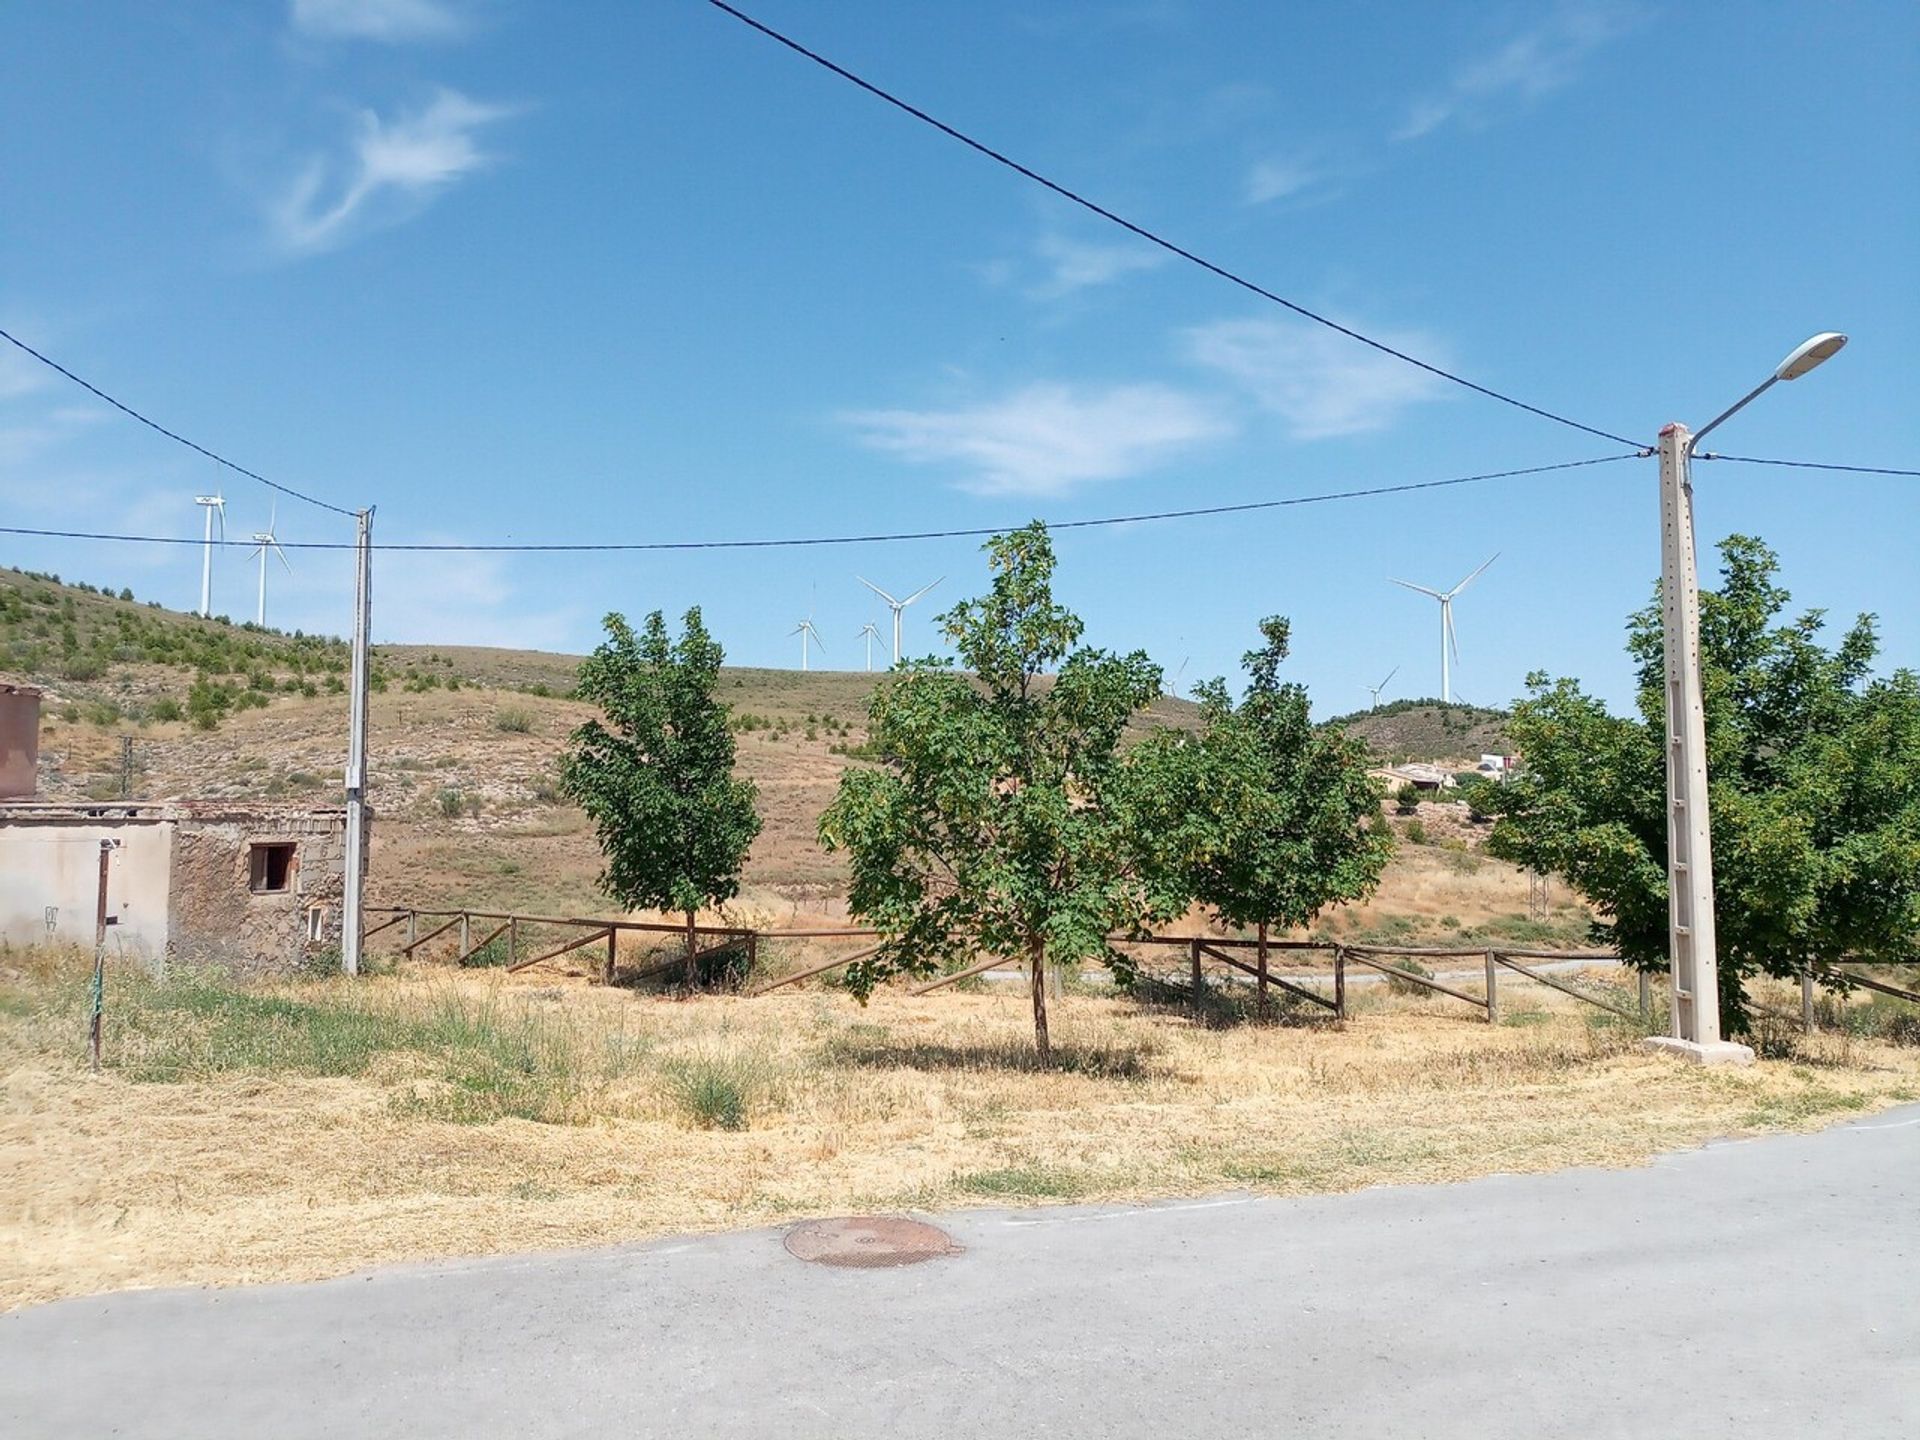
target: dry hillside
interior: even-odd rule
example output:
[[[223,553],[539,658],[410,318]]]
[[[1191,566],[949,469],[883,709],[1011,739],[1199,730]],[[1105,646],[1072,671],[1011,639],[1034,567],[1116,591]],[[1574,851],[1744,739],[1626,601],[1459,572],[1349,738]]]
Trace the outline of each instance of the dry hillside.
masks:
[[[40,792],[47,798],[110,798],[119,794],[121,736],[133,736],[136,799],[180,796],[327,800],[336,794],[345,756],[344,646],[336,640],[283,634],[192,617],[15,571],[0,571],[0,678],[45,687]],[[375,654],[380,687],[371,699],[371,799],[376,812],[370,903],[595,914],[606,907],[594,884],[600,858],[585,817],[556,792],[555,759],[589,708],[570,698],[578,657],[471,647],[381,646]],[[816,844],[816,820],[864,739],[865,704],[877,677],[855,672],[727,669],[720,694],[735,710],[741,770],[758,783],[765,826],[750,855],[740,912],[773,921],[800,913],[842,915],[843,866]],[[1579,940],[1585,912],[1566,895],[1545,924],[1528,920],[1525,876],[1480,853],[1480,835],[1457,805],[1425,805],[1419,818],[1428,843],[1404,845],[1375,901],[1325,919],[1330,932],[1382,941],[1500,935],[1511,940]],[[1192,705],[1163,699],[1148,718],[1155,723],[1192,723]],[[1486,732],[1442,718],[1464,761]]]

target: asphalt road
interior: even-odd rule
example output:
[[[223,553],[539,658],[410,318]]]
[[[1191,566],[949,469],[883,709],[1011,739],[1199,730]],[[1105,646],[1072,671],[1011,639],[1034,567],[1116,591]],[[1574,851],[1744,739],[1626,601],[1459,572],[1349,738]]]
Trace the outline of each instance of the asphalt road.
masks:
[[[60,1303],[0,1317],[0,1435],[188,1437],[772,1436],[787,1437],[1623,1437],[1916,1437],[1920,1426],[1920,1106],[1814,1135],[1718,1145],[1626,1172],[1585,1171],[1297,1200],[1227,1198],[1146,1208],[968,1212],[943,1219],[967,1253],[899,1270],[828,1270],[792,1259],[772,1231],[625,1248],[390,1270],[310,1286],[126,1294]]]

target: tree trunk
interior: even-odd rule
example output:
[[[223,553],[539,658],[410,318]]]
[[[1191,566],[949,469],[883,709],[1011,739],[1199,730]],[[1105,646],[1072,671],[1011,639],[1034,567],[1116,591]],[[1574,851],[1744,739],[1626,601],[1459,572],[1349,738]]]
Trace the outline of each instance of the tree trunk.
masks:
[[[697,981],[695,956],[697,947],[696,924],[696,912],[690,909],[686,914],[686,938],[685,942],[686,964],[685,984],[689,992],[695,988]]]
[[[1051,1053],[1048,1026],[1046,984],[1045,945],[1044,937],[1032,936],[1028,942],[1031,991],[1034,1015],[1036,1050],[1042,1065],[1050,1062]]]
[[[1269,962],[1268,923],[1263,921],[1258,924],[1258,1014],[1262,1020],[1269,1017],[1269,983],[1268,974]]]

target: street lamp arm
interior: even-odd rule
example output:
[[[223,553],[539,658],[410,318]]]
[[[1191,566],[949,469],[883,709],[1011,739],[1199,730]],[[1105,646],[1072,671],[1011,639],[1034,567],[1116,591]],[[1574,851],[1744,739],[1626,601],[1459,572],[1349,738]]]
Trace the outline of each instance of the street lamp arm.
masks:
[[[1779,376],[1773,375],[1694,434],[1690,443],[1688,452],[1690,456],[1697,453],[1701,440],[1711,431],[1752,402],[1778,382]]]

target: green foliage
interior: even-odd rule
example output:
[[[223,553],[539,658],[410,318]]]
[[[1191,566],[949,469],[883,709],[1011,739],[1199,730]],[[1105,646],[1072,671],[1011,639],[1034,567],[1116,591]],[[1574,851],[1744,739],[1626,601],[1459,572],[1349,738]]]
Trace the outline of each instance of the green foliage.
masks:
[[[1427,844],[1429,837],[1424,822],[1416,816],[1408,820],[1404,828],[1405,838],[1409,844],[1418,846]]]
[[[590,720],[575,731],[560,770],[561,786],[592,818],[606,863],[599,884],[622,907],[691,912],[737,895],[741,866],[760,825],[753,783],[734,777],[735,743],[726,706],[713,697],[723,651],[705,630],[698,607],[686,611],[681,637],[671,641],[661,613],[653,612],[638,635],[618,613],[606,617],[607,638],[581,666],[578,695],[601,708],[606,721]]]
[[[884,757],[878,767],[849,767],[819,827],[823,844],[850,857],[849,908],[886,937],[878,953],[847,968],[845,984],[858,997],[897,972],[929,977],[963,956],[996,955],[1038,967],[1110,960],[1105,935],[1185,909],[1183,878],[1144,862],[1136,820],[1141,803],[1119,745],[1128,720],[1159,694],[1160,670],[1142,652],[1124,656],[1080,646],[1081,621],[1053,599],[1054,552],[1042,523],[989,540],[990,593],[958,604],[939,621],[972,679],[931,660],[906,663],[874,693],[869,710],[869,742]],[[1037,1052],[1049,1055],[1044,986],[1032,986]]]
[[[685,1058],[666,1066],[664,1074],[668,1093],[686,1117],[701,1128],[737,1131],[747,1129],[754,1106],[774,1085],[771,1067],[761,1056],[751,1053],[708,1053]]]
[[[1468,805],[1470,819],[1475,823],[1483,823],[1497,814],[1499,785],[1477,772],[1463,772],[1456,776],[1455,797]]]
[[[1700,598],[1722,1016],[1729,1034],[1744,1033],[1743,980],[1760,972],[1787,979],[1846,957],[1891,963],[1920,959],[1920,683],[1910,670],[1868,681],[1878,642],[1871,616],[1862,615],[1831,651],[1820,644],[1821,612],[1776,624],[1791,597],[1776,585],[1777,559],[1759,540],[1737,535],[1722,543],[1723,585]],[[1667,965],[1668,909],[1664,750],[1664,671],[1660,609],[1656,603],[1630,617],[1627,647],[1638,668],[1640,718],[1615,717],[1573,681],[1534,675],[1510,726],[1527,767],[1499,793],[1489,849],[1506,860],[1564,876],[1599,908],[1594,939],[1615,945],[1635,967],[1663,971]]]
[[[446,787],[439,790],[436,797],[437,808],[442,817],[448,819],[458,818],[466,808],[465,798],[459,789],[452,787]]]
[[[1138,748],[1133,771],[1154,781],[1140,787],[1143,837],[1176,849],[1189,891],[1229,926],[1307,927],[1327,906],[1371,895],[1392,852],[1392,838],[1368,823],[1379,811],[1380,788],[1369,775],[1366,748],[1340,731],[1314,728],[1305,687],[1279,682],[1279,670],[1289,651],[1290,628],[1285,618],[1269,617],[1260,626],[1264,644],[1243,657],[1250,681],[1237,707],[1218,678],[1197,688],[1204,726],[1198,735],[1159,731]]]
[[[1398,813],[1410,815],[1416,813],[1425,792],[1411,782],[1403,784],[1394,791],[1393,797]]]
[[[1386,974],[1386,986],[1391,993],[1400,996],[1419,996],[1428,993],[1427,988],[1406,977],[1415,976],[1428,979],[1432,979],[1432,971],[1412,956],[1403,956],[1392,962],[1392,970]]]
[[[518,734],[526,734],[531,732],[533,725],[533,718],[530,712],[521,707],[504,707],[496,712],[494,719],[495,729],[503,733]]]

